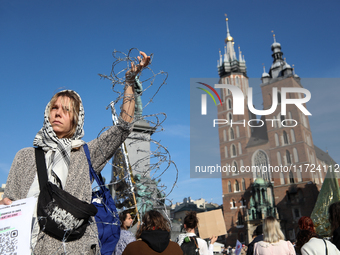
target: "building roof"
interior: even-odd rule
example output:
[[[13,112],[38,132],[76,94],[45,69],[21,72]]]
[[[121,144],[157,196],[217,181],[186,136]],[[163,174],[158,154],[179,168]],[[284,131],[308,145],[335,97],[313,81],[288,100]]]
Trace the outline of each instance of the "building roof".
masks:
[[[315,145],[314,144],[314,148],[316,153],[316,157],[320,160],[324,162],[329,165],[334,164],[335,162],[330,156],[328,153],[329,152],[325,152]]]

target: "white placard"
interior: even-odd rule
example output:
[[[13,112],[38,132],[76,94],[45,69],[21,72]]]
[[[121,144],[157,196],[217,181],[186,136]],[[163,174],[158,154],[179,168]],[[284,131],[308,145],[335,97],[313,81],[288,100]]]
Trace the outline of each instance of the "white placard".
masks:
[[[30,254],[30,249],[31,231],[33,210],[36,205],[36,197],[31,197],[21,200],[13,201],[11,205],[0,205],[0,254],[4,255],[11,254]]]

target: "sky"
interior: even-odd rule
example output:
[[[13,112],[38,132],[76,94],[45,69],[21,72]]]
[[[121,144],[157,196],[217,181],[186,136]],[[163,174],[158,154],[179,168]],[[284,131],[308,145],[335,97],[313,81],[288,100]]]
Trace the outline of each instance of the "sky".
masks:
[[[273,42],[272,29],[288,63],[293,65],[303,84],[305,78],[339,78],[340,65],[339,60],[339,1],[310,1],[234,0],[131,1],[108,1],[71,0],[48,1],[0,0],[0,83],[1,87],[0,100],[0,183],[5,183],[13,159],[17,151],[25,147],[31,147],[36,134],[42,126],[44,109],[53,94],[61,88],[75,90],[82,96],[85,112],[85,142],[97,137],[102,128],[112,125],[110,111],[105,109],[117,95],[111,91],[111,82],[99,78],[98,74],[109,74],[114,60],[111,53],[115,50],[127,53],[132,47],[154,55],[150,68],[156,73],[163,71],[168,73],[168,79],[145,110],[145,114],[166,113],[167,117],[162,125],[163,131],[155,134],[152,138],[167,148],[180,173],[175,188],[167,198],[174,202],[181,202],[185,196],[194,199],[204,198],[209,202],[222,203],[221,179],[190,178],[190,78],[218,78],[217,68],[218,52],[223,49],[226,35],[225,13],[228,15],[230,32],[234,39],[236,53],[239,45],[246,62],[248,78],[260,78],[265,65],[267,73],[272,62],[270,46]],[[336,98],[340,91],[336,79],[329,83],[323,79],[321,83],[310,87],[312,97],[307,106],[311,113],[310,120],[314,143],[331,155],[336,161],[340,162],[339,136],[337,132],[339,124],[338,114],[339,104]],[[176,179],[176,170],[172,166],[160,179],[170,189]],[[155,83],[143,96],[143,103],[148,101],[157,90],[160,83]],[[103,170],[103,176],[110,180],[110,166]],[[256,93],[257,100],[261,102],[261,93]]]

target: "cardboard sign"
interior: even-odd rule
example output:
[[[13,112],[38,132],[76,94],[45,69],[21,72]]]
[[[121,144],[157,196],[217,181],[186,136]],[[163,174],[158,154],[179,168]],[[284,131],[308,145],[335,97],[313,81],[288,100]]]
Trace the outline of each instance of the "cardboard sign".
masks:
[[[217,210],[209,211],[208,212],[198,213],[197,216],[199,220],[198,228],[199,232],[199,236],[203,239],[210,238],[213,236],[217,236],[224,235],[227,233],[223,216],[221,208]]]

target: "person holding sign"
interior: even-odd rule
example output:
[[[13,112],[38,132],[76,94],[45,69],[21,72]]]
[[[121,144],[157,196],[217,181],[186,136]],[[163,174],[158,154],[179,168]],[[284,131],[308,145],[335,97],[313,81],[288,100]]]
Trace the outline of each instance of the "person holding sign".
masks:
[[[216,241],[217,240],[217,236],[213,236],[210,240],[209,249],[207,243],[203,239],[196,237],[195,230],[198,226],[198,222],[197,213],[192,211],[188,213],[184,219],[183,225],[186,232],[185,234],[180,234],[178,238],[177,237],[177,242],[181,247],[183,251],[186,250],[194,248],[196,251],[195,255],[196,254],[203,255],[213,255],[213,245]]]
[[[65,90],[54,95],[46,107],[43,127],[37,134],[33,142],[34,146],[42,148],[45,157],[48,181],[79,200],[91,204],[91,198],[92,192],[87,159],[83,147],[85,142],[81,140],[84,134],[84,110],[80,96],[72,90]],[[134,117],[135,103],[135,94],[134,90],[135,78],[150,62],[150,57],[141,51],[138,57],[138,64],[131,63],[131,67],[125,74],[126,81],[124,91],[123,103],[119,120],[119,125],[113,126],[106,131],[99,137],[87,143],[90,152],[93,169],[98,173],[102,170],[108,161],[131,132],[131,123]],[[40,192],[35,155],[35,148],[23,148],[16,154],[9,173],[3,200],[0,200],[0,205],[10,205],[11,201],[23,199],[27,197],[38,197]],[[73,241],[68,241],[67,236],[61,241],[50,235],[46,234],[42,228],[38,229],[40,225],[33,222],[31,249],[34,254],[94,254],[99,254],[98,233],[94,218],[91,217],[84,233],[80,239]],[[71,221],[69,217],[65,217],[65,222],[59,223],[66,225]],[[33,221],[42,219],[33,216]],[[59,211],[59,216],[63,213]]]

